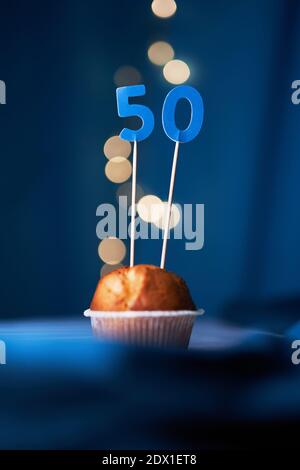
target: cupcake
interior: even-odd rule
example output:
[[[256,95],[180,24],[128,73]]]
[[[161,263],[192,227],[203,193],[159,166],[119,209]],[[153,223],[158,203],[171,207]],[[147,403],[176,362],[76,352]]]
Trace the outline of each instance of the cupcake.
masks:
[[[143,264],[130,267],[123,267],[108,274],[99,281],[91,303],[90,309],[86,311],[85,315],[91,318],[92,327],[96,336],[122,340],[129,342],[153,345],[169,345],[187,347],[190,338],[195,316],[203,312],[197,311],[186,284],[179,276],[156,266]]]

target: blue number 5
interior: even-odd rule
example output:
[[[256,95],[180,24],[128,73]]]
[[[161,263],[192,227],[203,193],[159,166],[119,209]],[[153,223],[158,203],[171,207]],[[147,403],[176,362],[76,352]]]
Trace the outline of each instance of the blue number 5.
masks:
[[[125,128],[121,131],[120,136],[122,139],[130,141],[140,141],[145,139],[152,133],[154,126],[154,117],[152,111],[146,106],[138,104],[129,104],[129,98],[141,96],[145,95],[145,85],[135,85],[133,86],[129,86],[117,88],[116,92],[118,113],[119,117],[127,117],[138,116],[142,121],[142,126],[137,130],[133,130]]]

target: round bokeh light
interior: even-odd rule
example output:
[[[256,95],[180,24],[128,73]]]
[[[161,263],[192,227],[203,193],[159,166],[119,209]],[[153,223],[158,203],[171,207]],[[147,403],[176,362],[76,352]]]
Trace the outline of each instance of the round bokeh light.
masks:
[[[157,221],[154,222],[155,225],[162,230],[164,230],[167,216],[167,211],[168,203],[166,202],[162,202],[160,206],[160,215]],[[176,227],[180,221],[181,215],[179,208],[174,204],[172,204],[171,209],[171,214],[170,218],[169,229],[172,229]]]
[[[126,255],[126,247],[123,241],[117,238],[113,237],[108,237],[110,238],[103,239],[100,243],[98,248],[98,252],[99,256],[103,262],[109,265],[116,265],[122,262]]]
[[[157,16],[161,18],[168,18],[175,14],[177,7],[175,0],[153,0],[151,6],[153,13]]]
[[[159,41],[154,43],[149,47],[148,52],[148,57],[150,61],[156,65],[160,65],[161,66],[172,60],[174,57],[174,51],[172,47],[169,43],[163,41]]]
[[[116,192],[116,196],[117,200],[121,207],[129,207],[131,204],[132,187],[132,183],[131,182],[127,182],[119,186]],[[137,202],[143,197],[144,193],[144,192],[141,186],[137,184],[136,187],[136,202]],[[123,199],[125,196],[128,200]],[[122,197],[122,199],[118,198]]]
[[[106,141],[104,146],[103,151],[106,157],[109,159],[116,157],[121,156],[125,158],[128,158],[131,153],[131,146],[130,142],[122,139],[117,135],[111,137]]]
[[[118,264],[114,265],[104,264],[101,269],[100,276],[103,277],[111,272],[112,272],[124,266],[122,264]]]
[[[181,84],[187,81],[190,75],[190,70],[188,66],[184,61],[180,60],[171,60],[164,66],[163,70],[163,74],[166,80],[171,83],[174,84]]]
[[[162,202],[160,198],[154,195],[146,195],[140,199],[137,205],[137,211],[141,219],[146,222],[151,223],[159,222],[158,221],[161,216],[161,206]]]
[[[123,157],[114,157],[108,161],[105,167],[105,173],[108,179],[114,183],[122,183],[126,181],[130,178],[132,171],[132,166],[129,160]]]
[[[118,69],[117,70],[114,75],[114,83],[119,87],[131,85],[135,85],[141,83],[141,75],[139,71],[134,67],[126,65],[127,66],[122,66]]]

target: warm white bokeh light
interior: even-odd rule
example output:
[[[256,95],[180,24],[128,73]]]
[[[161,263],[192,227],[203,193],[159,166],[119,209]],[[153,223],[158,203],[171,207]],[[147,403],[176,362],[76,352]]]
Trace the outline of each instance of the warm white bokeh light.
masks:
[[[123,157],[114,157],[108,161],[105,167],[105,173],[108,179],[114,183],[122,183],[126,181],[130,178],[132,171],[132,166],[129,160]]]
[[[116,192],[117,201],[118,201],[121,207],[128,207],[131,205],[132,185],[131,181],[123,184],[119,186]],[[137,184],[136,187],[136,202],[137,202],[141,199],[144,194],[144,192],[141,186]],[[122,196],[126,196],[128,201],[124,202],[122,198],[121,200],[118,198]]]
[[[181,84],[188,80],[188,79],[190,75],[190,70],[188,66],[184,61],[180,60],[171,60],[164,66],[163,70],[163,74],[166,80],[171,83],[174,84]]]
[[[169,43],[163,41],[159,41],[154,43],[149,47],[148,52],[148,57],[150,61],[156,65],[164,65],[168,62],[172,60],[174,57],[174,51],[172,47]]]
[[[151,5],[152,10],[155,15],[161,18],[168,18],[172,16],[176,11],[177,10],[177,6],[175,0],[153,0],[152,4]]]
[[[126,255],[126,247],[123,241],[117,238],[113,237],[109,237],[101,241],[98,248],[98,252],[99,256],[103,262],[109,265],[116,265],[122,262]]]
[[[123,266],[122,264],[118,264],[114,265],[104,264],[101,269],[100,276],[103,277],[111,272],[116,270],[122,267]]]
[[[166,220],[167,216],[167,208],[168,206],[167,202],[162,202],[160,206],[160,215],[157,221],[153,223],[159,228],[163,230],[165,227]],[[171,211],[171,215],[170,220],[169,229],[172,229],[176,227],[180,221],[181,216],[179,208],[174,204],[172,204]]]
[[[134,67],[126,65],[121,67],[115,72],[114,77],[114,83],[119,87],[138,84],[141,83],[141,75],[139,71]]]
[[[121,139],[118,135],[116,135],[111,137],[106,141],[103,149],[105,156],[109,159],[116,157],[121,156],[125,158],[128,158],[131,153],[131,145],[129,141]]]
[[[161,199],[154,195],[146,195],[140,199],[137,205],[137,211],[140,218],[146,222],[151,223],[159,222],[158,221],[161,216],[161,211],[160,207],[162,203]]]

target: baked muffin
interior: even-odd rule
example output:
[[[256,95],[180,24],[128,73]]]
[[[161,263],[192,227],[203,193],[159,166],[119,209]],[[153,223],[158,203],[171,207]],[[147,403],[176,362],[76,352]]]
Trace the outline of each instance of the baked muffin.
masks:
[[[89,309],[84,312],[85,316],[90,318],[93,331],[96,337],[136,344],[165,347],[169,346],[176,347],[188,347],[194,321],[197,316],[203,314],[203,310],[196,309],[185,282],[178,276],[152,265],[137,265],[133,267],[123,267],[108,274],[99,281]]]
[[[90,308],[93,311],[159,311],[194,310],[196,309],[185,282],[178,276],[156,266],[150,265],[142,264],[131,267],[123,267],[112,272],[103,277],[99,282],[92,300]]]

